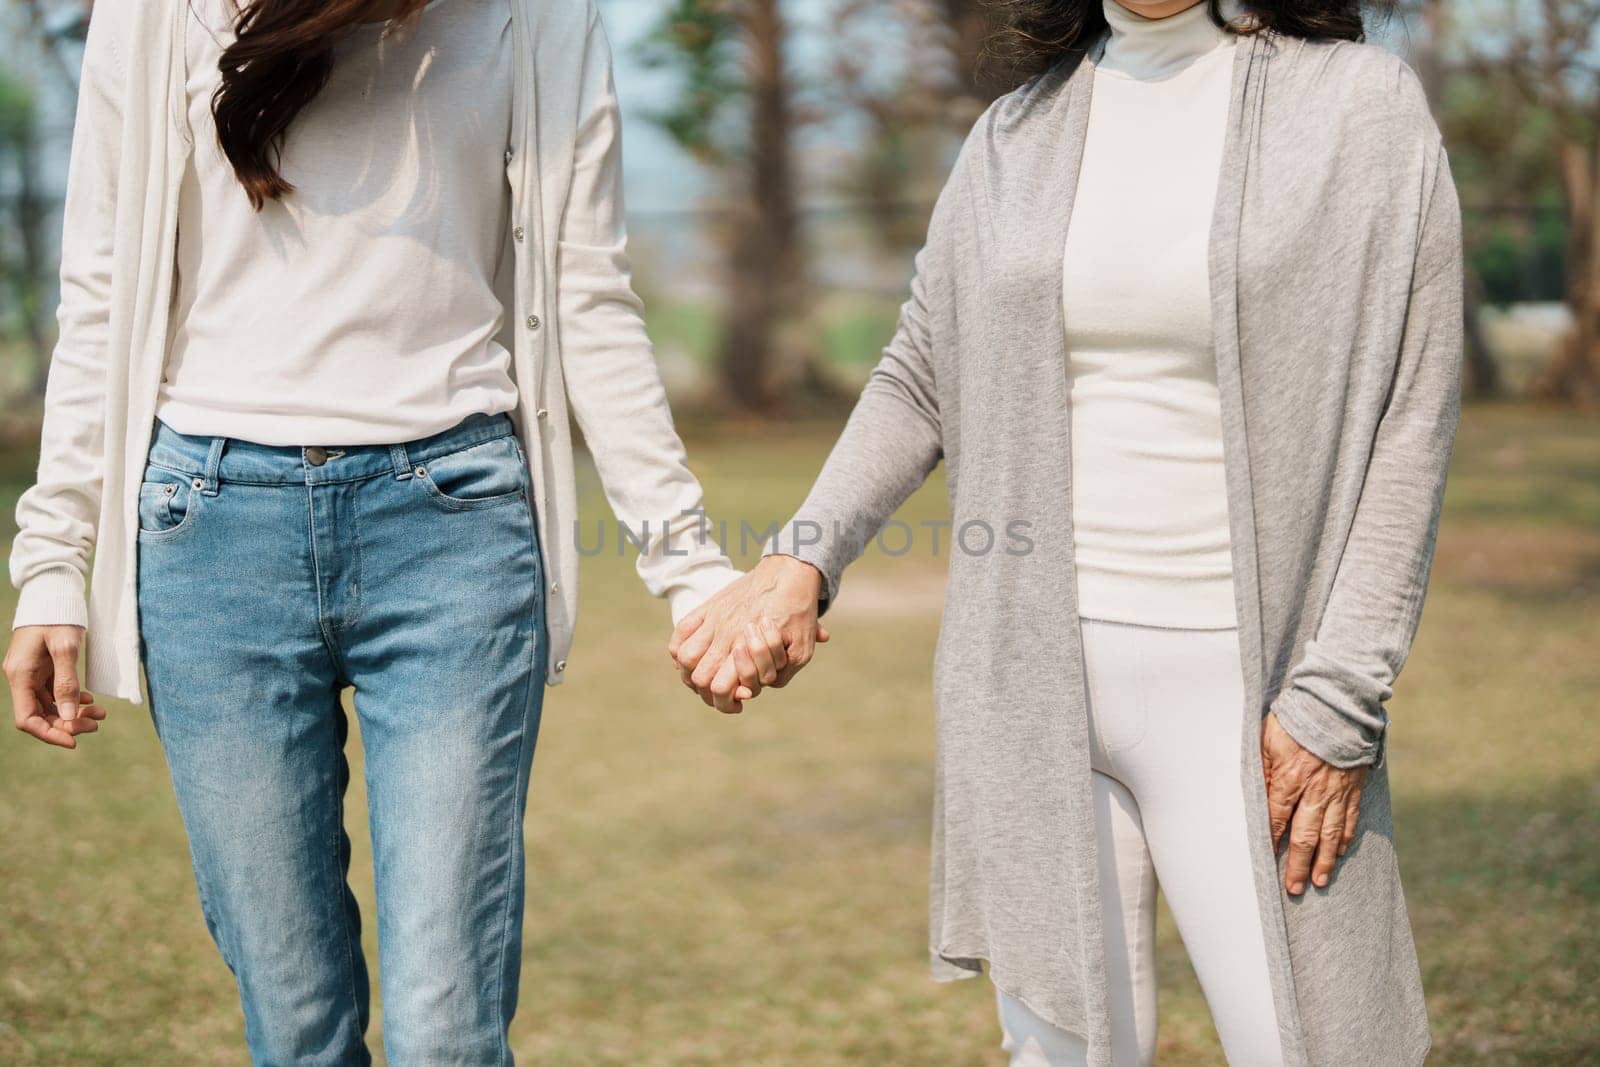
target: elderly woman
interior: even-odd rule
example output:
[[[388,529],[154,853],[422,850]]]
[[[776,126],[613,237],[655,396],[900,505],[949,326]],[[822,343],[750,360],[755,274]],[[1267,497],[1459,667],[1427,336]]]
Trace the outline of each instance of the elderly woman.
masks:
[[[961,978],[988,962],[1014,1064],[1148,1064],[1155,1048],[1154,887],[1163,888],[1233,1064],[1417,1064],[1430,1045],[1419,975],[1396,863],[1383,752],[1386,702],[1419,622],[1459,404],[1461,289],[1459,210],[1445,154],[1417,79],[1395,56],[1364,44],[1358,3],[1012,0],[1009,28],[1039,69],[977,122],[938,203],[900,326],[810,496],[759,567],[681,623],[671,649],[687,681],[725,712],[805,665],[844,568],[943,459],[955,536],[935,680],[938,750],[930,945],[937,975]]]

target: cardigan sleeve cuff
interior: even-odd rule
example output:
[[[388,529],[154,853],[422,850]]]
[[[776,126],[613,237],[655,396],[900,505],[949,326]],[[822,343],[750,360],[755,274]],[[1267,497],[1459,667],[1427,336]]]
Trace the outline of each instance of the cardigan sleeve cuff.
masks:
[[[1385,754],[1386,725],[1375,731],[1346,717],[1311,694],[1301,689],[1290,687],[1283,690],[1272,702],[1271,709],[1286,732],[1301,746],[1328,764],[1342,769],[1381,765]]]
[[[667,596],[674,626],[690,613],[725,587],[742,576],[742,572],[730,565],[710,566],[700,568],[685,576]]]
[[[40,625],[72,625],[87,628],[86,582],[83,575],[74,567],[53,567],[36,573],[20,586],[18,605],[13,620],[13,628]]]

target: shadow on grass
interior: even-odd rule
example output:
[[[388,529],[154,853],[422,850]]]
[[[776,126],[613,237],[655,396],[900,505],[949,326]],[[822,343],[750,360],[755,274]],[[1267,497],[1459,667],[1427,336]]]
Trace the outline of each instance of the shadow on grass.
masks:
[[[1421,956],[1435,1047],[1430,1063],[1600,1064],[1600,781],[1573,776],[1515,792],[1408,797],[1397,802],[1397,835],[1409,906]]]

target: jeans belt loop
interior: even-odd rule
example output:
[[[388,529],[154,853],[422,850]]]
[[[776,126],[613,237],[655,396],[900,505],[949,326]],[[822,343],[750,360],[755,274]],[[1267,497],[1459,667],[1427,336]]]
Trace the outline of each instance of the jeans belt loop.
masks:
[[[401,443],[397,443],[390,446],[390,453],[396,479],[401,480],[410,479],[413,475],[412,466],[405,445]]]
[[[203,481],[202,494],[208,496],[217,496],[220,488],[219,472],[221,460],[228,440],[222,436],[214,436],[211,440],[206,460]]]

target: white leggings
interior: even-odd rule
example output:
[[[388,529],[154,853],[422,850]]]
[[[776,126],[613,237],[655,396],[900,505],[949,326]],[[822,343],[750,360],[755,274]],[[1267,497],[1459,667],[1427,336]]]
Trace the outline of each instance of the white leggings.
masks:
[[[1227,1058],[1233,1067],[1272,1067],[1282,1061],[1249,853],[1239,754],[1244,698],[1237,631],[1167,629],[1084,619],[1082,627],[1089,696],[1089,725],[1114,1062],[1119,1067],[1151,1064],[1156,1046],[1157,1012],[1154,955],[1156,886],[1159,880],[1209,1006]],[[1012,1067],[1065,1067],[1087,1063],[1083,1038],[1044,1022],[1019,1001],[1000,993],[998,1008]]]

